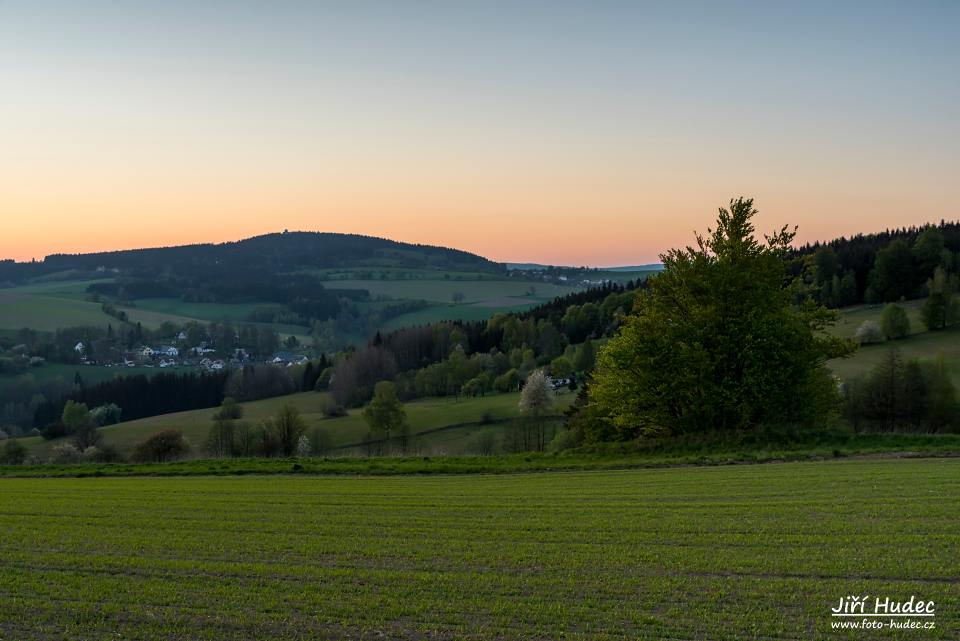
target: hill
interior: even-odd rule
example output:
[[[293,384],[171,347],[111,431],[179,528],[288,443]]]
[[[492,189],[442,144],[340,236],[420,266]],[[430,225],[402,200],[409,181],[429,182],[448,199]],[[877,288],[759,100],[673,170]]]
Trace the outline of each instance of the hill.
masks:
[[[370,266],[470,270],[499,273],[504,267],[475,254],[450,248],[400,242],[382,238],[350,234],[311,232],[284,232],[263,235],[233,242],[136,249],[80,254],[53,254],[38,263],[0,263],[0,281],[15,280],[17,275],[34,277],[73,270],[128,273],[171,274],[188,274],[208,270],[218,273],[232,270],[282,272],[308,267],[320,268]]]
[[[368,340],[377,330],[443,320],[483,320],[499,312],[526,309],[585,286],[567,282],[555,275],[509,273],[504,265],[461,250],[349,234],[284,232],[225,243],[139,249],[83,254],[54,254],[39,262],[0,261],[0,330],[16,331],[22,328],[44,331],[77,326],[101,327],[126,322],[151,329],[209,322],[251,323],[305,343],[322,334],[321,348],[328,351]],[[318,330],[315,323],[328,323]]]

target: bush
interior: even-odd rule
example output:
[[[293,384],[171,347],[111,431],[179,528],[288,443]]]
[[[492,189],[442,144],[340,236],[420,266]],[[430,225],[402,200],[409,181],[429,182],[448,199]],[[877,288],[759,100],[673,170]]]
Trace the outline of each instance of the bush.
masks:
[[[883,336],[888,340],[893,340],[907,336],[910,332],[910,321],[904,308],[899,305],[890,303],[884,308],[881,319],[881,327]]]
[[[497,377],[494,382],[494,389],[499,392],[508,392],[517,390],[519,383],[520,377],[517,369],[514,368]]]
[[[310,441],[306,434],[301,434],[297,442],[295,454],[299,458],[303,458],[311,456],[312,452],[312,449]]]
[[[109,403],[95,408],[90,411],[90,418],[94,421],[95,425],[100,426],[112,425],[120,422],[122,410],[119,406],[113,403]]]
[[[214,420],[236,420],[242,418],[244,414],[244,409],[233,397],[227,396],[222,402],[219,410],[214,416]]]
[[[547,447],[547,451],[552,452],[558,452],[577,447],[581,444],[581,439],[577,431],[570,429],[563,429],[556,434]]]
[[[2,449],[0,449],[0,464],[9,465],[18,465],[23,464],[27,457],[27,451],[25,447],[15,439],[9,439],[4,444]]]
[[[876,321],[866,320],[860,325],[855,334],[855,338],[862,344],[879,343],[883,341],[883,333],[880,326]]]
[[[84,461],[99,463],[111,463],[120,461],[121,457],[114,446],[106,444],[101,444],[97,446],[92,446],[83,451],[82,456]]]
[[[66,436],[70,433],[68,429],[64,423],[58,419],[57,420],[46,425],[42,432],[42,437],[46,440],[50,440]]]
[[[70,464],[79,462],[82,453],[71,443],[61,443],[53,446],[51,453],[50,462],[60,464]]]
[[[340,404],[330,397],[325,397],[320,404],[320,412],[327,418],[333,418],[342,417],[347,415],[347,410]]]
[[[180,458],[189,452],[190,448],[181,431],[176,429],[168,429],[156,433],[137,444],[134,449],[132,459],[137,462],[164,462]]]

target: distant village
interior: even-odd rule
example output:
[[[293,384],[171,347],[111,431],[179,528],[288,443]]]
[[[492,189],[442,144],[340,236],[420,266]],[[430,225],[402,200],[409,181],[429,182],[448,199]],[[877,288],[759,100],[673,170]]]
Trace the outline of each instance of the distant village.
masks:
[[[240,367],[258,362],[290,367],[308,362],[309,356],[288,351],[276,351],[264,360],[255,360],[245,348],[233,348],[229,355],[220,354],[213,344],[205,341],[193,347],[181,348],[173,344],[141,345],[125,350],[111,350],[117,354],[115,359],[97,359],[90,356],[90,346],[79,340],[73,348],[81,364],[111,367],[154,367],[163,369],[176,368],[195,368],[213,372]],[[180,332],[169,343],[184,343],[187,339],[186,332]]]

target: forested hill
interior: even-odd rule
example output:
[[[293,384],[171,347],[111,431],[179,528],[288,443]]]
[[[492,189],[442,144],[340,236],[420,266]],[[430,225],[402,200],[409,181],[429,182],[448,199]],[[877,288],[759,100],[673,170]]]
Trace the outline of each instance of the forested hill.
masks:
[[[382,238],[350,234],[306,232],[285,232],[263,235],[235,242],[205,244],[72,255],[60,254],[48,256],[41,264],[54,270],[107,268],[125,270],[167,270],[174,271],[214,268],[218,269],[265,270],[269,272],[282,272],[311,267],[326,268],[368,266],[445,269],[471,271],[500,272],[505,267],[474,254],[450,248],[398,242]]]
[[[804,245],[794,252],[793,271],[796,275],[806,270],[813,276],[814,284],[820,288],[821,301],[833,307],[857,304],[862,302],[873,303],[926,296],[928,281],[939,266],[947,276],[960,273],[960,222],[941,222],[939,224],[901,228]]]

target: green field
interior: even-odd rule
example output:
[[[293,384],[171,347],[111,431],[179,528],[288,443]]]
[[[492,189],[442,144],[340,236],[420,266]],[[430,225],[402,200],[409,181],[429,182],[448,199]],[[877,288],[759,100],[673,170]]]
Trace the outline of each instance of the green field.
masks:
[[[484,320],[499,312],[522,310],[577,290],[576,288],[535,281],[512,280],[495,275],[470,272],[444,272],[393,268],[383,271],[386,278],[356,279],[363,270],[331,271],[323,274],[331,279],[323,284],[330,289],[367,289],[374,300],[381,297],[392,300],[425,300],[435,305],[391,319],[379,329],[390,330],[405,326],[449,320],[475,321]],[[100,303],[90,301],[86,289],[91,284],[110,279],[48,281],[0,290],[0,329],[13,331],[25,327],[48,332],[66,326],[105,326],[121,322],[102,311]],[[277,307],[269,303],[246,303],[230,304],[189,302],[174,298],[136,299],[130,306],[118,305],[132,322],[154,330],[166,321],[179,325],[189,322],[229,321],[244,324],[257,307]],[[306,326],[256,323],[277,331],[283,339],[293,334],[302,343],[310,344],[309,330]],[[455,305],[451,302],[455,291],[464,294],[463,302]],[[366,342],[368,335],[350,337],[356,343]],[[372,302],[365,305],[376,307],[384,303]]]
[[[99,479],[4,479],[0,484],[0,579],[4,602],[0,639],[624,639],[906,639],[957,638],[960,564],[960,460],[921,459],[793,463],[726,467],[496,475],[360,477],[275,476]],[[850,593],[936,601],[935,629],[876,632],[831,630],[830,608]]]
[[[372,297],[384,296],[396,299],[426,300],[436,302],[449,303],[454,293],[459,292],[464,295],[464,303],[480,303],[506,297],[522,298],[529,302],[541,302],[576,291],[573,287],[555,285],[543,282],[533,282],[506,279],[502,280],[335,280],[323,283],[329,289],[367,289]],[[535,290],[533,294],[527,295],[531,288]]]
[[[845,338],[853,338],[856,331],[862,323],[868,320],[880,323],[884,305],[865,305],[842,309],[838,321],[833,327],[828,329],[831,334]],[[920,312],[925,300],[915,300],[899,303],[906,311],[911,325],[911,335],[927,331],[921,320]]]
[[[381,328],[386,331],[390,331],[405,327],[429,324],[444,321],[458,321],[473,322],[485,320],[498,313],[503,313],[521,311],[528,309],[534,305],[533,303],[501,306],[494,305],[490,307],[486,304],[438,305],[407,313],[389,320]],[[516,302],[512,301],[501,300],[500,302]]]
[[[41,331],[51,331],[60,327],[85,325],[106,327],[110,322],[117,325],[118,321],[103,312],[99,303],[87,301],[84,293],[87,286],[97,281],[74,281],[70,282],[52,282],[0,290],[0,328],[17,330],[25,327]]]
[[[904,359],[917,359],[930,362],[942,354],[955,385],[960,387],[960,325],[935,332],[926,332],[915,334],[903,339],[881,343],[861,346],[852,357],[845,359],[838,359],[828,362],[829,367],[842,378],[847,378],[864,375],[877,365],[892,347],[899,349]]]
[[[425,399],[407,403],[405,407],[412,434],[411,448],[433,454],[459,454],[470,451],[477,434],[484,430],[502,431],[506,426],[503,421],[518,415],[519,392],[456,400],[452,398]],[[287,396],[244,403],[244,419],[254,424],[277,413],[288,402],[299,409],[309,429],[319,425],[327,432],[335,448],[360,443],[369,429],[359,409],[350,410],[348,416],[330,419],[322,415],[322,408],[327,400],[327,394],[308,392]],[[100,428],[104,443],[115,446],[122,455],[127,456],[138,442],[160,430],[174,428],[182,431],[195,450],[201,450],[211,426],[215,408],[167,414]],[[44,459],[59,440],[46,441],[39,437],[20,439],[36,455]],[[567,392],[557,396],[555,412],[559,413],[573,401],[575,393]],[[340,449],[339,454],[359,453],[352,448]]]
[[[942,354],[955,385],[960,386],[960,326],[932,332],[926,330],[920,319],[920,311],[924,300],[901,303],[907,311],[911,326],[911,334],[905,338],[876,344],[862,345],[850,358],[833,360],[827,363],[834,373],[844,379],[865,375],[879,363],[891,348],[899,349],[904,359],[917,359],[925,361],[932,361]],[[842,310],[837,324],[829,330],[832,334],[845,338],[852,338],[857,328],[866,320],[880,321],[883,306],[860,306]]]

